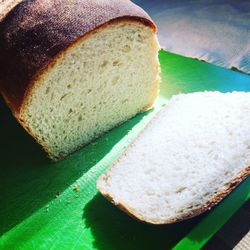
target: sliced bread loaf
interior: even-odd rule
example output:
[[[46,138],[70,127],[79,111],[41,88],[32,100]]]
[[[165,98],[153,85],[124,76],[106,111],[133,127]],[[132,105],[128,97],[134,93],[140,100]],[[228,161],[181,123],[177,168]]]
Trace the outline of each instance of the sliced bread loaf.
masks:
[[[22,1],[9,12],[0,24],[0,91],[17,119],[23,126],[44,148],[53,160],[61,159],[106,131],[141,112],[151,107],[158,93],[158,77],[159,71],[158,56],[158,43],[156,35],[156,26],[147,14],[140,8],[128,0],[91,1],[59,0],[35,0],[31,1]]]
[[[101,193],[119,207],[140,220],[156,224],[162,224],[176,222],[202,213],[217,203],[245,178],[250,174],[250,93],[233,92],[225,94],[217,92],[202,92],[204,93],[183,94],[173,97],[166,106],[156,116],[141,133],[137,139],[107,172],[98,179],[97,186]]]

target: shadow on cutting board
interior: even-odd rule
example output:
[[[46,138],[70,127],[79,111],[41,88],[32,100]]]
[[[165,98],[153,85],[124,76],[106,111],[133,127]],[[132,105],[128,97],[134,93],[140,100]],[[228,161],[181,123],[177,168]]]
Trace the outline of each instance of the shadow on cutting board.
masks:
[[[90,227],[95,240],[93,243],[93,248],[100,250],[113,250],[117,249],[122,250],[135,250],[142,249],[146,250],[159,249],[170,249],[194,227],[206,214],[182,222],[169,225],[152,225],[135,220],[123,212],[108,201],[99,194],[97,194],[87,205],[84,209],[83,215],[83,219],[88,227]]]
[[[115,144],[121,140],[132,128],[136,124],[141,120],[146,113],[138,115],[133,119],[103,136],[94,143],[87,146],[62,161],[55,163],[50,162],[41,148],[24,130],[16,121],[2,99],[0,99],[0,169],[1,173],[0,178],[0,190],[1,194],[0,199],[0,236],[31,215],[36,211],[47,204],[55,198],[57,194],[61,193],[98,162],[113,148]]]

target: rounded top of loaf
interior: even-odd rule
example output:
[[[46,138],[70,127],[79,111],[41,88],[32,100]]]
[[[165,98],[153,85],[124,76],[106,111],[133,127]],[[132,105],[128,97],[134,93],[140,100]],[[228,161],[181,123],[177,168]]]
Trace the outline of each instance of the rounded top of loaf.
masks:
[[[31,86],[33,81],[52,60],[58,54],[84,36],[96,30],[103,25],[123,20],[126,20],[139,22],[152,28],[156,33],[156,26],[146,12],[129,0],[52,0],[27,0],[21,2],[10,11],[0,23],[0,90],[14,113],[18,113],[26,92]]]

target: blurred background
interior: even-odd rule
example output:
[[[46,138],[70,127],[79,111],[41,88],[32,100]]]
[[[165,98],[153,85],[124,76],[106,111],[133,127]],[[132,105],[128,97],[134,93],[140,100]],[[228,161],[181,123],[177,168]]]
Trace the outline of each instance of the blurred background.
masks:
[[[169,0],[161,1],[163,0],[133,0],[148,12],[157,24],[159,29],[159,40],[162,47],[171,52],[209,62],[219,66],[234,69],[250,74],[250,0],[177,0],[173,1]]]

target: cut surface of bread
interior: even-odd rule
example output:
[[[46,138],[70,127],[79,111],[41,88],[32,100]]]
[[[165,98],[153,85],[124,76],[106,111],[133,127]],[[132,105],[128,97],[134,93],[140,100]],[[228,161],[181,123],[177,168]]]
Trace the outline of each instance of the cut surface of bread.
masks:
[[[162,110],[158,113],[141,133],[136,140],[108,171],[100,177],[97,183],[97,187],[103,195],[131,215],[140,220],[155,224],[167,224],[192,217],[205,211],[217,203],[224,197],[238,184],[250,174],[250,93],[238,92],[229,93],[209,92],[200,92],[189,94],[181,94],[173,97]]]
[[[25,125],[31,133],[44,147],[52,159],[62,158],[82,145],[87,143],[99,135],[142,111],[146,110],[153,104],[158,92],[158,74],[159,68],[157,55],[158,47],[156,35],[151,28],[137,22],[129,21],[122,21],[114,24],[110,24],[79,40],[55,60],[54,64],[40,77],[36,81],[35,86],[29,93],[20,113],[20,119],[25,121]]]

